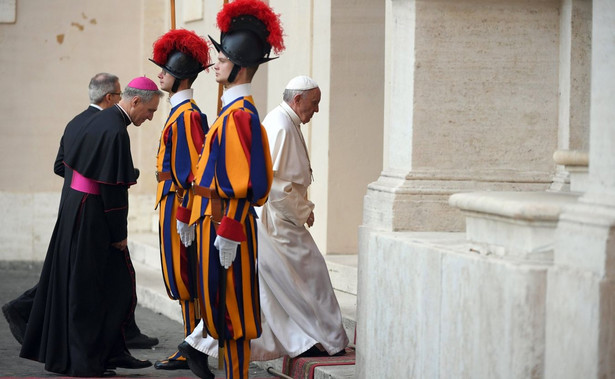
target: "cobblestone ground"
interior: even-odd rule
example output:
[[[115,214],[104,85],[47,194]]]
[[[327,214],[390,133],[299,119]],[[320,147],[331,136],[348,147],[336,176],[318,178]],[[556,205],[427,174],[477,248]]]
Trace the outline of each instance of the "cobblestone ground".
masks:
[[[181,324],[149,309],[138,306],[136,312],[137,324],[144,334],[157,337],[160,342],[155,348],[144,350],[140,349],[130,351],[134,356],[140,359],[148,359],[153,362],[163,359],[175,352],[183,334],[183,328]],[[1,316],[0,325],[0,377],[58,377],[58,375],[45,371],[42,364],[19,357],[20,344],[13,338],[5,318]],[[0,262],[0,304],[5,304],[36,284],[42,265],[23,262]],[[197,377],[189,370],[178,370],[172,371],[158,370],[151,367],[138,370],[116,369],[117,377],[151,378],[156,377]],[[250,378],[275,378],[252,363],[250,371]],[[224,378],[224,370],[217,370],[217,359],[210,359],[210,365],[217,378]]]

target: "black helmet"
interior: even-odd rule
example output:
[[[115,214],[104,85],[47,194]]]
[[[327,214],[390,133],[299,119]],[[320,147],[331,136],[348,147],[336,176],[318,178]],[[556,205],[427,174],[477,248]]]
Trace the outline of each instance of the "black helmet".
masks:
[[[172,91],[175,92],[179,85],[179,80],[196,77],[201,71],[211,66],[211,60],[209,56],[209,46],[207,41],[192,31],[181,29],[171,30],[159,38],[153,45],[153,58],[151,61],[172,75],[176,79]]]
[[[200,62],[188,55],[180,51],[176,50],[168,54],[167,60],[165,64],[160,64],[150,58],[150,60],[157,65],[168,72],[174,77],[178,79],[192,78],[198,75],[204,68]]]
[[[209,37],[217,51],[223,53],[235,65],[227,81],[233,82],[240,67],[254,67],[276,58],[269,58],[272,47],[277,54],[284,49],[282,28],[278,17],[268,5],[259,0],[235,0],[224,5],[222,10],[217,14],[217,22],[221,32],[220,43]]]
[[[209,37],[217,51],[222,52],[235,64],[242,67],[248,67],[257,66],[278,57],[268,58],[272,47],[267,41],[269,33],[264,23],[256,17],[249,15],[243,15],[232,19],[228,32],[221,32],[220,43],[217,43],[210,35]]]

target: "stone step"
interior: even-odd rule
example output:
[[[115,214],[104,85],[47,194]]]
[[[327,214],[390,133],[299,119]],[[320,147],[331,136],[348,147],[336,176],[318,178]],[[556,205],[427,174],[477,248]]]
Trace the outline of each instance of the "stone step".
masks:
[[[330,366],[319,366],[314,369],[314,379],[354,379],[356,376],[355,365],[334,365]],[[265,370],[271,367],[279,372],[283,372],[283,357],[275,360],[264,362],[256,362],[256,365]]]
[[[351,294],[356,296],[357,292],[357,268],[358,264],[357,259],[357,255],[327,255],[325,258],[334,289]]]
[[[129,239],[129,247],[137,278],[137,291],[138,301],[140,305],[153,310],[171,319],[181,323],[182,319],[179,304],[168,297],[162,277],[157,233],[132,233]],[[357,256],[328,255],[326,260],[334,290],[342,312],[344,326],[352,347],[354,346],[356,329],[357,275]],[[318,367],[315,371],[314,379],[339,379],[354,378],[354,366],[330,366]],[[256,363],[263,368],[272,367],[278,370],[282,370],[283,359]]]
[[[160,262],[160,255],[158,245],[158,236],[152,233],[144,233],[142,234],[131,234],[128,245],[136,274],[137,294],[139,306],[140,305],[153,310],[175,321],[182,323],[181,310],[179,304],[168,297],[162,276]]]
[[[340,365],[338,366],[330,366],[316,367],[315,372],[314,379],[352,379],[356,378],[356,374],[355,365]]]

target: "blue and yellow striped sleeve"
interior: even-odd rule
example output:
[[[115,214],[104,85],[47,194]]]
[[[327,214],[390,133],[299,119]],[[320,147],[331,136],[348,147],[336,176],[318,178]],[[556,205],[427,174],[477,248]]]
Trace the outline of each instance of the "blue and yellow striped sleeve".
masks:
[[[172,135],[171,171],[177,187],[183,189],[184,196],[183,201],[177,212],[176,218],[183,222],[189,222],[193,200],[189,190],[194,177],[199,156],[202,150],[205,133],[203,131],[207,128],[205,115],[194,109],[190,109],[183,112],[181,116],[177,118]]]

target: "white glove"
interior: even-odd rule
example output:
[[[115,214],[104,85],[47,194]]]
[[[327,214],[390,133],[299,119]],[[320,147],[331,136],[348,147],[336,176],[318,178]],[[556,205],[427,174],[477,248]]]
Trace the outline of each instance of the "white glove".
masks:
[[[187,247],[191,245],[195,238],[195,225],[189,225],[181,221],[177,220],[177,231],[180,237],[181,242]]]
[[[214,245],[219,251],[220,264],[226,269],[230,267],[236,256],[237,248],[241,243],[222,237],[218,235],[214,241]]]

